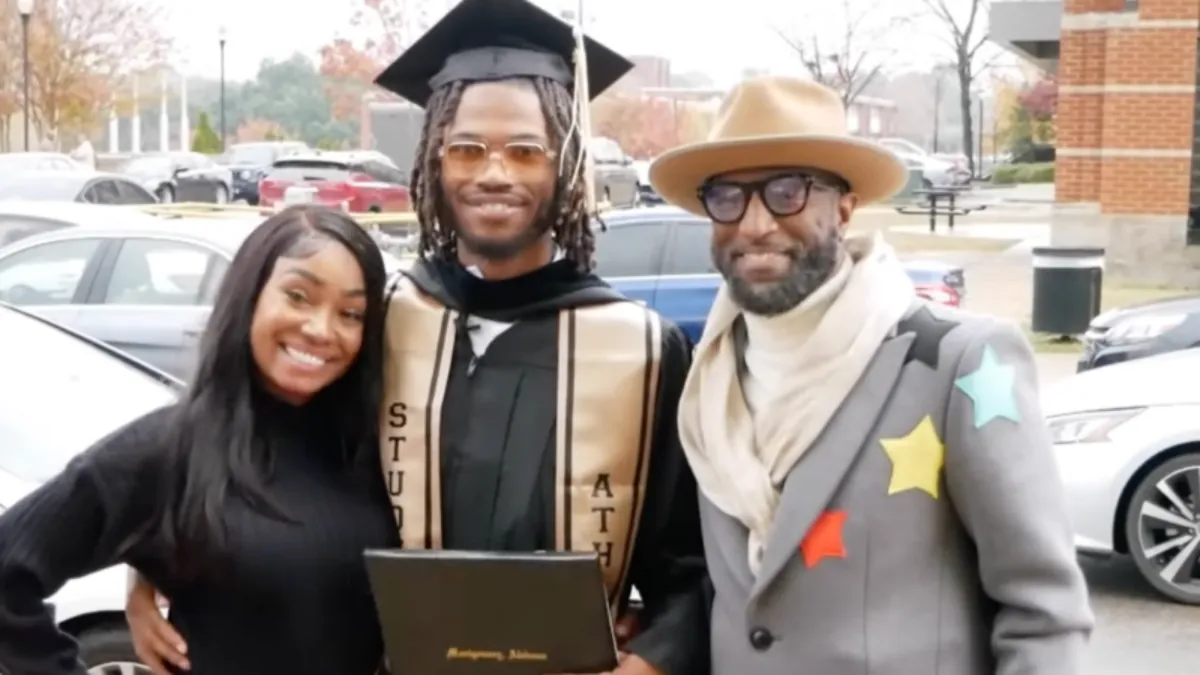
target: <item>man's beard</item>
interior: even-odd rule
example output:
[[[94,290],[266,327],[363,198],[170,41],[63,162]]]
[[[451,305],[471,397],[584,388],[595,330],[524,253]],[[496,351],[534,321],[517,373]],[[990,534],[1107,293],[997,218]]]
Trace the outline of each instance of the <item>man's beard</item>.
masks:
[[[818,247],[806,250],[797,247],[786,253],[792,257],[788,272],[784,278],[774,283],[751,283],[738,275],[731,251],[714,252],[715,263],[726,281],[732,298],[744,311],[763,316],[774,316],[787,312],[800,304],[830,278],[840,262],[841,250],[837,237],[830,236],[823,238]]]
[[[460,246],[475,255],[489,261],[502,261],[511,259],[528,249],[539,240],[552,228],[553,222],[551,218],[552,203],[548,201],[540,205],[536,216],[531,223],[514,235],[506,239],[478,238],[459,225],[450,209],[446,209],[444,221],[452,227]]]

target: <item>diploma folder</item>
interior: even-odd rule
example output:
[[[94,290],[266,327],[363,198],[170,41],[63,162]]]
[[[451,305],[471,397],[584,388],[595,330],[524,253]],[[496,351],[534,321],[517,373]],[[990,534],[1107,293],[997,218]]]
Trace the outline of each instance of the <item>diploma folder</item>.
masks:
[[[608,672],[617,666],[617,648],[601,569],[596,555],[572,553],[512,553],[398,550],[369,550],[364,554],[392,675],[541,675]]]

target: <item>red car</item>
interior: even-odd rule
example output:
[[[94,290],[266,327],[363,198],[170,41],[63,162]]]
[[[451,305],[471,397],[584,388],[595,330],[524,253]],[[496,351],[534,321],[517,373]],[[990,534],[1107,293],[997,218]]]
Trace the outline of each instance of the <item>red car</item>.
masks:
[[[904,266],[916,289],[918,295],[931,302],[954,307],[961,306],[966,293],[964,273],[961,267],[936,261],[905,261]]]
[[[410,211],[412,207],[406,176],[403,172],[376,159],[355,157],[353,153],[327,153],[313,156],[294,156],[276,161],[259,182],[259,205],[270,207],[282,203],[289,187],[306,186],[316,189],[314,201],[327,206],[345,209],[353,213]]]

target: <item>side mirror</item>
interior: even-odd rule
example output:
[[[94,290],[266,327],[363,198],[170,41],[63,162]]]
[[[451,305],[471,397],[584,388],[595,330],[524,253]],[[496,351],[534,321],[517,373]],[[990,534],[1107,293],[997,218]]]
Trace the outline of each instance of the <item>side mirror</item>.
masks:
[[[188,169],[183,167],[175,167],[172,173],[173,177],[178,177],[182,175],[188,171]]]
[[[622,166],[631,166],[633,163],[633,158],[627,155],[623,155],[622,160]]]

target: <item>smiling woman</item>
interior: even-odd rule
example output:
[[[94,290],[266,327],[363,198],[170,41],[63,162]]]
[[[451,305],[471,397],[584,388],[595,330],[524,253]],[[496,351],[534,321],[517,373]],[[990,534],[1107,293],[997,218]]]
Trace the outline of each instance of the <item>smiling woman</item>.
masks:
[[[266,672],[372,674],[378,666],[383,646],[360,552],[395,545],[398,536],[384,492],[380,464],[373,453],[383,367],[384,264],[378,248],[367,232],[344,214],[308,204],[283,210],[257,227],[240,247],[223,280],[201,347],[196,376],[180,402],[154,411],[109,434],[0,518],[0,669],[14,673],[59,672],[78,659],[74,642],[62,639],[43,602],[68,581],[125,562],[153,581],[171,601],[171,620],[188,639],[188,670],[196,675],[252,675]]]

